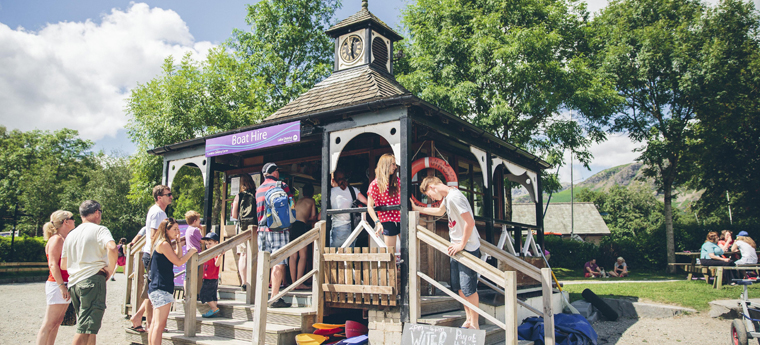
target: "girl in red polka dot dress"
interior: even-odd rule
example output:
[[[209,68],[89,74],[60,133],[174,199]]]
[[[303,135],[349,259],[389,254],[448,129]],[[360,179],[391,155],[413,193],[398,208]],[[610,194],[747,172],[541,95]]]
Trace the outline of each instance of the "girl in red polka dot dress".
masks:
[[[376,206],[395,205],[400,205],[400,180],[397,174],[398,168],[394,155],[390,154],[385,154],[379,159],[375,172],[375,178],[370,184],[368,190],[368,212],[370,216],[375,222],[377,235],[383,234],[385,243],[388,248],[397,246],[397,239],[400,233],[400,211],[396,210],[375,212],[373,208]]]

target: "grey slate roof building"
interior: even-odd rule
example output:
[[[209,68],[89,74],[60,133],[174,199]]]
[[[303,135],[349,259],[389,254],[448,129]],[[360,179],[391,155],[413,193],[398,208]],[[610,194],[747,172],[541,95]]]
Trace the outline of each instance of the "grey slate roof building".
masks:
[[[610,230],[594,204],[589,202],[575,202],[573,206],[574,220],[574,233],[584,238],[591,236],[600,238],[610,234]],[[568,237],[571,233],[571,203],[550,203],[544,221],[544,233],[558,233]],[[535,204],[517,203],[513,205],[512,221],[527,224],[535,224]]]

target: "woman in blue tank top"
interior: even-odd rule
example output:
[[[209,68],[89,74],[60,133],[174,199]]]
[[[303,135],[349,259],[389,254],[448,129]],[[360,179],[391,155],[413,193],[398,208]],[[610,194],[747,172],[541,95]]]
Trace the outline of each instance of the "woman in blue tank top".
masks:
[[[152,254],[150,266],[150,280],[148,292],[149,298],[154,308],[153,314],[154,320],[149,331],[149,345],[160,345],[163,331],[166,325],[173,297],[174,285],[174,277],[173,266],[180,266],[186,263],[192,255],[198,251],[191,247],[184,256],[180,257],[182,247],[179,243],[180,231],[177,222],[172,218],[167,218],[162,221],[153,239]]]

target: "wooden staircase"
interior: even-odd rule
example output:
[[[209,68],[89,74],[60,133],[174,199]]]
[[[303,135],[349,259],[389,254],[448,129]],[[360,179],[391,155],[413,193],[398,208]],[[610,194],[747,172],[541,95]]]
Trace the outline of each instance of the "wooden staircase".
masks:
[[[236,287],[220,286],[219,291],[220,298],[218,306],[220,310],[219,316],[212,318],[202,318],[201,314],[206,312],[210,309],[204,304],[198,302],[196,323],[197,337],[187,337],[183,336],[185,316],[183,303],[175,303],[175,311],[170,313],[166,327],[169,332],[164,332],[162,344],[204,344],[208,345],[227,344],[251,344],[253,326],[254,305],[245,303],[245,293]],[[311,307],[311,292],[293,292],[285,295],[284,300],[295,304],[290,308],[268,308],[266,329],[265,344],[270,345],[295,345],[295,335],[302,333],[311,333],[316,314]],[[148,344],[147,333],[139,333],[127,329],[127,340],[133,344]]]

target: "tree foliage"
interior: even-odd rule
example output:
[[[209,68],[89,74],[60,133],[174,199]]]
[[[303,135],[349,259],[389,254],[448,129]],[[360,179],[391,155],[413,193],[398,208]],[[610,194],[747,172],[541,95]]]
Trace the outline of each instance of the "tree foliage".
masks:
[[[605,222],[613,235],[628,237],[646,236],[663,225],[663,203],[657,200],[652,191],[642,187],[627,187],[616,185],[606,191],[595,191],[588,189],[584,189],[576,196],[580,202],[591,202],[595,204],[599,212],[603,215]]]
[[[251,27],[250,31],[235,30],[232,37],[224,46],[210,50],[207,58],[199,63],[186,54],[178,64],[171,55],[165,61],[162,74],[149,82],[133,89],[128,100],[127,113],[129,120],[127,127],[131,140],[136,143],[139,151],[131,160],[132,173],[130,198],[147,207],[153,202],[150,192],[153,186],[161,182],[162,158],[145,153],[150,149],[198,137],[255,124],[311,87],[329,74],[331,70],[332,44],[323,32],[329,24],[340,1],[276,0],[265,0],[249,6],[246,21]],[[202,198],[198,198],[198,182],[175,193],[176,208],[202,210]]]
[[[586,57],[588,15],[583,4],[567,1],[420,0],[403,11],[403,23],[409,34],[409,42],[400,46],[403,56],[397,66],[398,80],[417,96],[472,122],[509,142],[532,151],[540,151],[550,163],[562,164],[562,153],[567,147],[576,152],[580,161],[587,165],[591,157],[587,149],[590,144],[604,139],[605,135],[600,126],[617,98],[612,87],[590,69]],[[572,111],[583,115],[573,122],[563,111]]]

